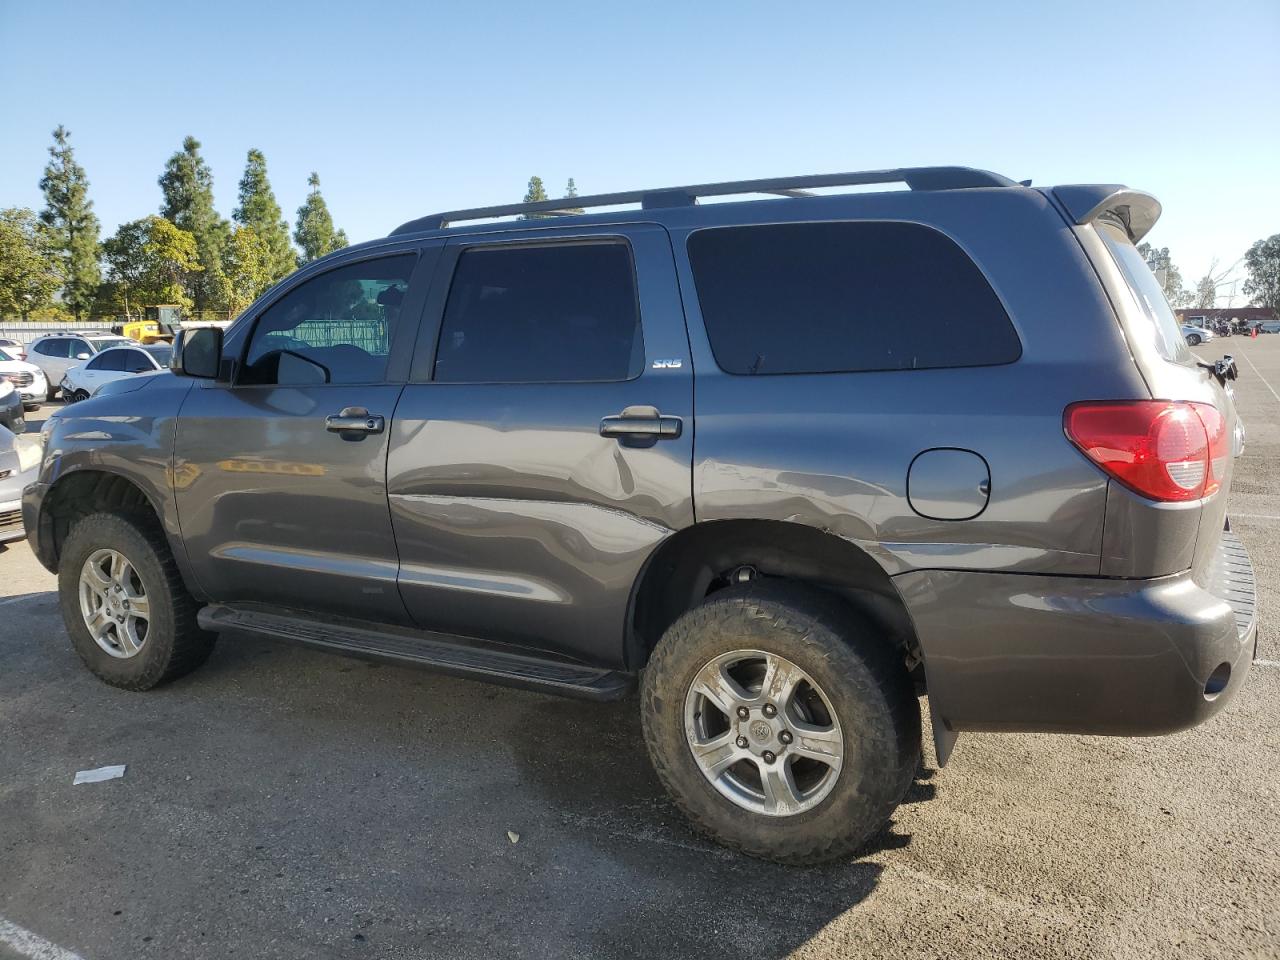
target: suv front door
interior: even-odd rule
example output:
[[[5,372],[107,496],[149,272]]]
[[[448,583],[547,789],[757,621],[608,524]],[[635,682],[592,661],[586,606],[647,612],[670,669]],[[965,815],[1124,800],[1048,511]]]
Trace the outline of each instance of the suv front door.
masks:
[[[600,666],[621,665],[629,597],[637,576],[656,546],[674,531],[692,524],[693,384],[688,342],[668,235],[656,224],[589,229],[540,229],[450,240],[430,291],[411,379],[396,411],[388,470],[388,489],[400,561],[400,590],[410,614],[422,628],[536,647]]]
[[[421,309],[420,291],[432,257],[403,249],[398,253],[350,261],[293,284],[228,337],[227,353],[237,359],[233,383],[197,382],[180,411],[173,474],[182,533],[197,582],[212,600],[224,603],[254,603],[396,623],[407,620],[396,586],[397,557],[386,500],[387,431],[406,376]]]

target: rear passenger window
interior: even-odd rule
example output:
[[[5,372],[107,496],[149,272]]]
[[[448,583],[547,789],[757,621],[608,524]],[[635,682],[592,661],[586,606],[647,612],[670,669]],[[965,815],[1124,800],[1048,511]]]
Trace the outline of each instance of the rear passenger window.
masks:
[[[729,374],[757,375],[876,371],[979,366],[1012,363],[1022,354],[1019,338],[993,290],[968,255],[941,232],[915,223],[832,222],[707,229],[691,234],[688,250],[705,327],[718,365]]]
[[[639,375],[645,358],[630,246],[621,242],[594,242],[531,246],[471,248],[461,254],[447,300],[433,376],[441,382],[546,382],[627,380]]]

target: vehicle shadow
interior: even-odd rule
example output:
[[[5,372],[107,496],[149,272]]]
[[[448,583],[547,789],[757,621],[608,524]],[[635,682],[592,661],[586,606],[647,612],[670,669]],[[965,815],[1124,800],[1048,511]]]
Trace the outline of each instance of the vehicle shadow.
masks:
[[[330,837],[330,870],[348,847],[368,846],[399,865],[393,889],[372,863],[357,891],[361,897],[384,899],[390,912],[402,890],[441,889],[440,871],[457,870],[446,894],[433,893],[415,908],[425,917],[444,904],[467,917],[471,950],[478,936],[500,954],[511,937],[529,936],[535,915],[537,938],[524,955],[600,957],[674,956],[779,958],[788,956],[874,892],[885,866],[868,858],[912,843],[890,823],[853,859],[813,868],[784,867],[737,854],[696,835],[657,780],[644,748],[637,697],[599,705],[446,677],[406,667],[347,658],[271,641],[228,633],[205,668],[164,688],[163,696],[215,711],[255,736],[240,742],[240,761],[307,782],[323,777],[324,791],[312,802],[295,798],[289,814],[308,824],[308,834]],[[922,769],[905,802],[918,803],[932,798],[932,770]],[[328,796],[382,813],[358,826]],[[406,843],[429,823],[430,854]],[[229,786],[217,795],[217,804],[235,802],[241,793]],[[256,807],[257,819],[283,815],[274,808]],[[436,950],[454,947],[441,928]],[[389,800],[380,785],[414,801]]]

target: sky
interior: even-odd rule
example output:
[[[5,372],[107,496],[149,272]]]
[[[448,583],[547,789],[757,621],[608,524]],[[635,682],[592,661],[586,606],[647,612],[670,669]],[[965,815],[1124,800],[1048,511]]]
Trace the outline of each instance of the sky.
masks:
[[[121,223],[159,211],[162,166],[189,133],[198,139],[214,174],[218,209],[230,217],[248,148],[263,150],[277,197],[291,222],[315,170],[336,223],[354,242],[383,236],[403,221],[438,210],[519,201],[531,174],[541,175],[554,197],[572,175],[582,194],[711,181],[934,164],[976,166],[1044,184],[1080,182],[1124,183],[1156,194],[1166,211],[1148,239],[1170,249],[1189,286],[1217,260],[1220,271],[1234,264],[1254,240],[1280,232],[1280,0],[1004,2],[816,3],[691,2],[583,3],[275,2],[132,2],[0,0],[0,206],[42,206],[38,185],[54,126],[67,126],[106,236]]]

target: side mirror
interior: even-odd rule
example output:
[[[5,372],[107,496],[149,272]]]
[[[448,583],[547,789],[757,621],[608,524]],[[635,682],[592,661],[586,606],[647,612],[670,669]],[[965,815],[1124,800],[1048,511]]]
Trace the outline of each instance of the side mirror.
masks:
[[[76,355],[75,359],[82,361],[86,361],[92,358],[89,353],[80,353]]]
[[[175,347],[171,368],[176,374],[203,379],[216,379],[220,373],[223,344],[223,329],[216,327],[206,327],[185,331]]]

